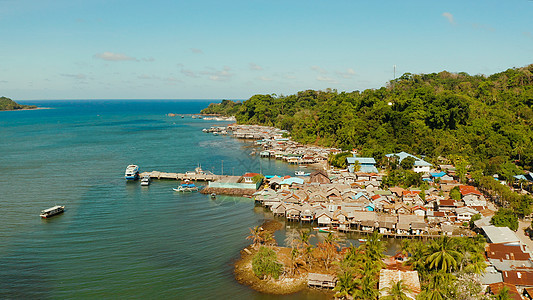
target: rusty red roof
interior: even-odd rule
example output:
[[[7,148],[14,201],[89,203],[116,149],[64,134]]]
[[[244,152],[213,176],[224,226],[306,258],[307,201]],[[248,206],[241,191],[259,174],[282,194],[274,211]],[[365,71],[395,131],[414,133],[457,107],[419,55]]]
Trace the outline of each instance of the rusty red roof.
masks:
[[[464,196],[470,194],[482,195],[475,187],[466,185],[461,185],[460,187],[459,185],[460,193]]]

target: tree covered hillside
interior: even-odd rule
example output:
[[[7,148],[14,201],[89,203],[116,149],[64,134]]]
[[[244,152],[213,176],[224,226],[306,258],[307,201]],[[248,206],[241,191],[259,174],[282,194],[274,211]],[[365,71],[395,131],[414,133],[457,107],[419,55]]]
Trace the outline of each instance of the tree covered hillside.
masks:
[[[290,131],[293,138],[298,141],[326,146],[336,146],[344,149],[359,148],[362,153],[380,159],[386,154],[404,151],[420,155],[427,155],[430,160],[442,156],[448,157],[456,164],[472,164],[472,169],[488,175],[498,173],[508,178],[518,172],[514,164],[530,170],[533,164],[533,65],[521,68],[515,68],[489,76],[444,72],[428,74],[413,74],[407,73],[380,89],[339,93],[333,90],[322,91],[306,90],[290,96],[256,95],[243,103],[236,115],[238,123],[271,125]]]
[[[21,105],[17,103],[9,98],[5,97],[0,97],[0,111],[9,110],[29,109],[37,108],[36,106],[32,105]]]

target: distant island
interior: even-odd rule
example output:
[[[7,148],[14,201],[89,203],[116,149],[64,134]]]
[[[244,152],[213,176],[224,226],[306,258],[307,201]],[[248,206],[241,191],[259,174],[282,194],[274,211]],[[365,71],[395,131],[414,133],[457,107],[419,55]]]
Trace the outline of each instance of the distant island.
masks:
[[[37,109],[38,107],[34,105],[22,105],[17,103],[11,99],[6,97],[0,97],[0,111],[24,110],[31,109]]]

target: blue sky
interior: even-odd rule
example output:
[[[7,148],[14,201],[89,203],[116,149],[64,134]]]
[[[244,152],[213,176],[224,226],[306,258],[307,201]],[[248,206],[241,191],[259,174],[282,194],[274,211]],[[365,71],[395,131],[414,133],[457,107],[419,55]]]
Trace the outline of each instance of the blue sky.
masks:
[[[289,1],[240,1],[197,1],[76,0],[54,1],[0,0],[0,94],[16,100],[53,99],[246,99],[255,94],[292,94],[305,89],[333,89],[348,91],[382,87],[393,78],[393,66],[396,65],[396,74],[438,72],[443,70],[473,74],[491,74],[513,67],[520,67],[533,63],[533,1],[354,1]]]

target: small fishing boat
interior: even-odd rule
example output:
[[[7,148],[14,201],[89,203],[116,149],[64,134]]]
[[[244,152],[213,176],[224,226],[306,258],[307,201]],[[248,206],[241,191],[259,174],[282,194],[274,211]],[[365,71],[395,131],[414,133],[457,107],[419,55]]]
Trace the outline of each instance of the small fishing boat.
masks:
[[[363,243],[367,242],[367,239],[363,239],[361,238],[357,240],[361,243]]]
[[[311,173],[307,173],[303,171],[299,170],[301,171],[295,171],[295,176],[310,176]]]
[[[149,175],[145,175],[141,180],[141,186],[149,186],[151,181],[150,177]]]
[[[210,199],[216,199],[216,194],[215,193],[211,193],[210,197],[212,198]]]
[[[139,177],[139,167],[136,165],[135,165],[131,164],[133,165],[128,165],[125,172],[125,179],[128,180],[137,180]]]
[[[60,214],[64,212],[64,210],[65,206],[54,206],[54,207],[41,211],[40,217],[43,218],[49,218],[58,214]]]
[[[185,180],[187,181],[181,182],[183,183],[176,188],[173,188],[174,191],[181,192],[191,192],[198,191],[198,187],[193,183],[192,184],[189,180]]]
[[[328,227],[314,227],[313,229],[319,232],[326,233],[332,233],[333,231]]]

